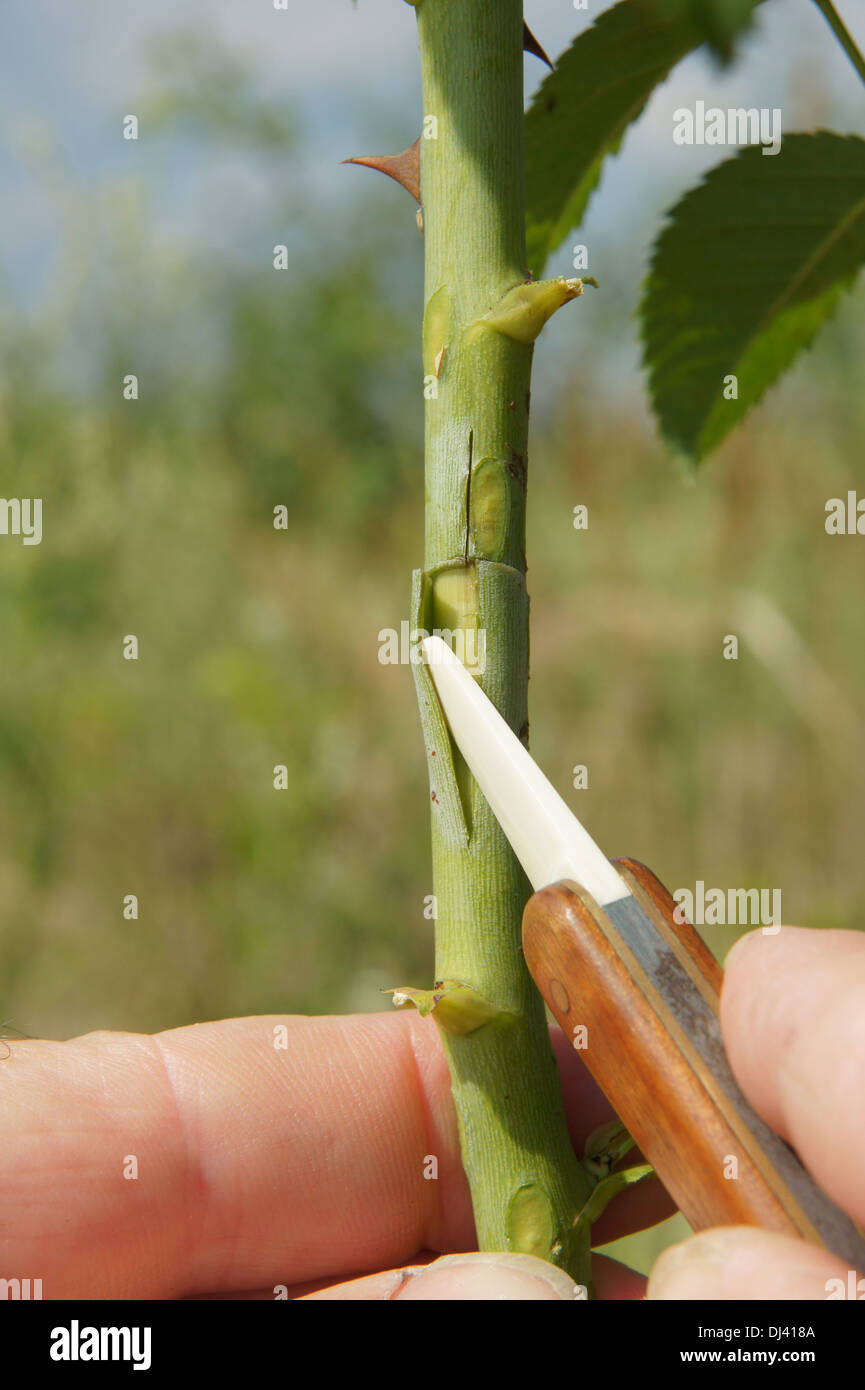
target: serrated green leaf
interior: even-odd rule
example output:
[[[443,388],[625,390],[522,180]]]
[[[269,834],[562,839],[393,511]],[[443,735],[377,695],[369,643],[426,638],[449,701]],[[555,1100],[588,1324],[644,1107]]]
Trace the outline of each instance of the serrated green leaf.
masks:
[[[821,132],[785,136],[779,155],[765,158],[760,147],[749,147],[713,170],[673,208],[655,247],[641,307],[644,354],[654,408],[664,435],[698,462],[716,446],[813,339],[865,262],[865,139]],[[737,398],[725,398],[733,389],[729,377],[736,377]]]
[[[760,0],[643,0],[650,8],[670,19],[678,21],[688,28],[696,45],[706,43],[721,63],[728,64],[734,55],[736,37],[752,23],[753,12]]]
[[[551,252],[580,220],[598,182],[604,157],[617,151],[628,125],[641,114],[654,88],[695,44],[684,26],[651,12],[637,0],[624,0],[599,16],[593,26],[578,36],[541,85],[526,116],[527,262],[538,276]]]
[[[629,125],[640,116],[656,86],[666,78],[674,66],[713,32],[706,24],[700,25],[686,9],[688,3],[728,6],[731,0],[621,0],[576,38],[540,87],[526,116],[527,261],[537,277],[550,254],[580,221],[599,179],[606,156],[616,154]],[[764,0],[732,0],[738,13],[746,3],[749,12]],[[740,29],[745,20],[742,15],[729,32]]]

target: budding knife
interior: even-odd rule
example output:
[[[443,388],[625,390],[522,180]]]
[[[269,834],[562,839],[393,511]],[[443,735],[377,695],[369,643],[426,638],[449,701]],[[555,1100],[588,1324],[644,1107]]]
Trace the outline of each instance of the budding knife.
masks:
[[[453,739],[500,824],[535,891],[523,914],[522,937],[525,961],[547,1005],[635,1141],[694,1230],[735,1223],[758,1226],[824,1247],[865,1272],[865,1238],[853,1222],[817,1187],[793,1151],[753,1110],[735,1082],[724,1048],[717,1011],[723,971],[652,871],[628,857],[609,862],[457,657],[440,637],[424,638],[421,646]]]

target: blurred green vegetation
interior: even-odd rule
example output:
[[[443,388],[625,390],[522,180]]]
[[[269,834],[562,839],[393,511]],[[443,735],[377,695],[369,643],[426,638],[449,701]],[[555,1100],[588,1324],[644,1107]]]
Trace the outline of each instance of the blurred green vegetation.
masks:
[[[273,203],[249,233],[254,265],[158,237],[141,177],[97,190],[62,188],[65,256],[36,316],[2,307],[0,446],[4,495],[44,498],[42,545],[0,540],[0,1014],[34,1035],[63,1036],[99,1027],[151,1030],[249,1012],[338,1012],[384,1008],[380,987],[428,979],[432,964],[426,775],[410,670],[378,663],[378,632],[407,616],[410,570],[422,560],[422,408],[418,346],[421,250],[412,210],[346,171],[345,217],[335,222],[303,190],[294,124],[228,106],[210,115],[198,158],[219,142],[221,118],[267,172]],[[825,499],[863,485],[862,292],[858,292],[793,375],[692,481],[662,449],[639,396],[607,366],[629,324],[600,314],[590,347],[578,306],[554,342],[572,358],[572,389],[535,423],[531,463],[532,745],[537,758],[607,851],[644,858],[670,886],[781,887],[787,921],[859,928],[865,896],[861,713],[865,691],[861,539],[824,534]],[[293,270],[273,271],[270,248],[290,244]],[[708,943],[722,957],[736,933],[707,927]],[[139,374],[141,400],[122,400],[122,377]],[[739,661],[721,658],[726,633],[740,634]],[[122,660],[122,637],[139,636],[140,660]],[[589,766],[589,790],[571,789],[574,764]],[[575,504],[589,505],[589,531],[573,530]],[[122,899],[138,894],[140,919],[123,920]],[[288,766],[290,790],[273,790],[274,765]],[[276,505],[289,507],[289,530],[273,530]],[[171,131],[169,84],[156,102]],[[185,88],[178,120],[195,104]]]

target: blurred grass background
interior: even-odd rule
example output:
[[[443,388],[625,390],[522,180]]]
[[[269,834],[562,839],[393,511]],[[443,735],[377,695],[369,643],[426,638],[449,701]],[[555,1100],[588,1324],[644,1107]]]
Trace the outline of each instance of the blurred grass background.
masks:
[[[0,298],[0,447],[3,495],[44,498],[42,546],[0,540],[0,1014],[31,1034],[62,1037],[96,1028],[154,1029],[251,1012],[335,1012],[382,1009],[381,987],[427,979],[432,965],[426,775],[410,670],[378,663],[378,632],[407,616],[410,570],[422,561],[422,409],[418,344],[422,252],[411,207],[347,171],[346,217],[336,225],[297,193],[302,132],[291,117],[259,100],[228,60],[206,51],[197,75],[185,40],[161,51],[149,111],[170,138],[189,140],[200,160],[229,138],[263,170],[273,196],[250,234],[250,264],[152,234],[146,187],[135,176],[84,191],[44,140],[30,154],[62,217],[64,253],[35,317]],[[785,383],[693,480],[660,444],[643,399],[615,361],[636,328],[603,282],[590,320],[580,301],[537,354],[567,389],[539,394],[530,465],[531,716],[533,753],[606,850],[645,859],[670,886],[781,887],[787,922],[860,928],[865,897],[861,713],[865,691],[861,539],[824,534],[825,500],[862,486],[864,297],[861,288]],[[624,1253],[639,1268],[671,1233],[664,1227]],[[656,222],[631,229],[631,251],[644,259]],[[722,957],[737,933],[707,927],[708,944]],[[270,269],[273,244],[290,245],[291,273]],[[124,402],[121,378],[138,373],[142,399]],[[725,634],[740,635],[739,661],[721,658]],[[139,636],[140,660],[121,659],[125,634]],[[571,789],[574,764],[589,766],[589,790]],[[575,504],[589,505],[589,531],[572,529]],[[291,790],[273,790],[273,767],[287,764]],[[123,896],[139,895],[139,920],[123,919]],[[288,506],[289,530],[273,530],[273,506]]]

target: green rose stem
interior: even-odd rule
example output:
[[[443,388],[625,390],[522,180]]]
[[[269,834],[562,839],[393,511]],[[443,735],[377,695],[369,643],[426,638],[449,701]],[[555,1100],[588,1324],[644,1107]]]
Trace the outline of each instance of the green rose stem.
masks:
[[[420,183],[425,251],[424,392],[426,399],[424,571],[415,574],[413,620],[418,630],[448,629],[464,639],[467,665],[475,655],[479,682],[514,730],[527,737],[528,627],[525,544],[527,430],[533,341],[551,312],[582,293],[582,281],[565,279],[526,285],[521,0],[422,0],[416,4],[423,79],[424,134],[420,142]],[[520,949],[522,911],[531,889],[497,822],[448,737],[427,667],[415,668],[430,775],[434,887],[437,915],[435,992],[399,991],[396,1002],[434,1012],[446,1051],[480,1250],[520,1251],[551,1260],[590,1288],[589,1239],[585,1222],[574,1224],[594,1185],[571,1148],[543,1004],[526,969]]]

